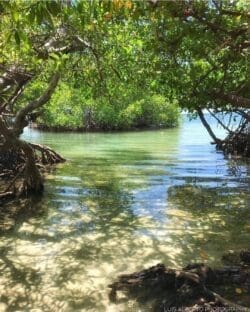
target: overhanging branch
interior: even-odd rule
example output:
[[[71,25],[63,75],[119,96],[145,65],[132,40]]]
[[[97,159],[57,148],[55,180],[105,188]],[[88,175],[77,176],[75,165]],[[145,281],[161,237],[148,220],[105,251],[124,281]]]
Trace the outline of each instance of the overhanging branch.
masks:
[[[237,95],[233,93],[230,93],[226,94],[222,92],[214,92],[212,95],[217,99],[223,100],[226,101],[232,105],[237,108],[246,108],[250,109],[250,99]]]
[[[221,142],[221,140],[216,137],[210,126],[206,120],[202,111],[201,108],[198,108],[197,110],[198,116],[199,116],[202,123],[215,143],[219,145]]]
[[[38,98],[32,101],[24,107],[20,109],[16,116],[14,124],[13,130],[15,134],[20,135],[23,129],[25,118],[28,114],[37,109],[41,107],[50,100],[50,99],[58,84],[58,83],[60,76],[59,72],[56,72],[52,77],[49,84],[47,88],[42,95]]]

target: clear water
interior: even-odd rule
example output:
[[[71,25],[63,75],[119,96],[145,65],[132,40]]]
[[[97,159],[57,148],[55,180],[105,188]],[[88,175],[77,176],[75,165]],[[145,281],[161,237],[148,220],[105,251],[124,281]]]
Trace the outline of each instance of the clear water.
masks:
[[[228,250],[245,248],[249,247],[250,238],[249,179],[250,167],[246,163],[233,159],[227,160],[209,144],[210,139],[198,120],[190,122],[186,118],[179,128],[153,131],[113,133],[50,133],[26,130],[24,135],[26,139],[48,145],[60,152],[68,161],[49,174],[46,180],[46,190],[43,198],[16,202],[15,206],[22,205],[22,212],[16,220],[6,215],[1,221],[0,260],[0,311],[143,311],[132,302],[115,305],[109,302],[107,285],[114,281],[117,275],[142,269],[160,262],[172,267],[179,267],[190,262],[201,261],[213,266],[220,265],[220,257]],[[223,134],[222,129],[216,129],[219,134]]]

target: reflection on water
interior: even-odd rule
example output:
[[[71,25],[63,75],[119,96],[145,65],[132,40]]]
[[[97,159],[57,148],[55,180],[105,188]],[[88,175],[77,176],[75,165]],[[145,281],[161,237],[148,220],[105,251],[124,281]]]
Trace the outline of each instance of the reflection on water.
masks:
[[[227,160],[210,145],[208,136],[197,121],[190,122],[185,121],[179,129],[107,134],[43,133],[27,130],[25,137],[37,142],[48,144],[68,158],[68,162],[60,166],[47,177],[45,196],[41,199],[32,199],[27,202],[20,201],[14,206],[1,208],[12,212],[1,220],[0,263],[0,311],[138,311],[135,304],[131,302],[117,306],[109,302],[107,285],[113,281],[118,274],[134,271],[161,262],[173,267],[179,267],[191,261],[201,261],[218,266],[221,255],[228,250],[248,247],[250,237],[248,184],[249,180],[249,166],[243,163]],[[16,219],[11,218],[11,214],[16,215]],[[22,207],[21,214],[18,207]]]

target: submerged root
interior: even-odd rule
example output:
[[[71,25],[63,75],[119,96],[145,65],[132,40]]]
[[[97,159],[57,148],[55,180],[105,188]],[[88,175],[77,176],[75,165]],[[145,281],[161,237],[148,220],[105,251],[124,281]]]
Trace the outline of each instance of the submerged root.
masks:
[[[224,298],[212,289],[217,285],[222,285],[223,283],[234,284],[238,287],[245,287],[248,291],[250,287],[250,274],[247,267],[243,266],[233,267],[227,267],[220,269],[212,269],[202,264],[195,264],[189,265],[181,270],[168,269],[162,264],[158,264],[151,268],[130,274],[119,276],[117,281],[110,285],[111,290],[110,295],[110,300],[114,302],[119,302],[118,295],[119,291],[125,292],[128,299],[136,299],[139,303],[143,304],[147,301],[152,302],[151,311],[185,311],[192,312],[201,311],[212,312],[219,308],[224,308],[231,311],[240,311],[249,312],[249,309]],[[245,252],[243,256],[249,258],[249,252]]]

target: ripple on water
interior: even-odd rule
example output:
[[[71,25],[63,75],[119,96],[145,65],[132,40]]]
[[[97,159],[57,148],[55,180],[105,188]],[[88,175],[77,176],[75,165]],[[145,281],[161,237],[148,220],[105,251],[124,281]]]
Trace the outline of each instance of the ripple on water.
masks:
[[[250,216],[249,179],[249,165],[239,161],[226,160],[221,153],[217,153],[209,143],[210,139],[197,121],[185,122],[178,128],[169,130],[105,134],[99,133],[82,134],[40,133],[34,130],[25,133],[26,138],[53,146],[70,160],[58,168],[55,175],[51,174],[46,181],[46,192],[42,200],[35,200],[26,205],[28,213],[20,214],[14,222],[10,215],[2,221],[12,225],[5,231],[1,232],[0,249],[0,293],[10,311],[109,311],[140,311],[134,301],[117,305],[111,304],[108,297],[108,286],[120,273],[131,272],[161,262],[173,267],[179,267],[191,261],[205,262],[214,265],[220,265],[220,258],[225,250],[249,247],[250,238],[249,223]]]

